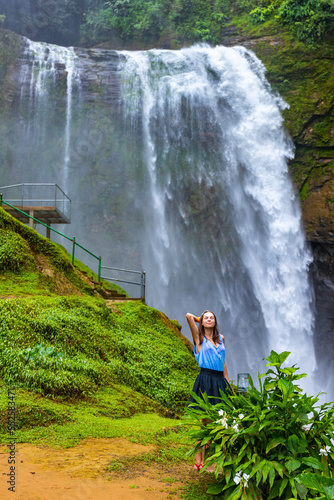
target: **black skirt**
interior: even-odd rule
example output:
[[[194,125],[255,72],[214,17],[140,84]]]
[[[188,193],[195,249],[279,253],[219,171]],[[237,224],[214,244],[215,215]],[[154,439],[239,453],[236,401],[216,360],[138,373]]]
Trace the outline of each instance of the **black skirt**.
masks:
[[[232,393],[232,390],[229,384],[225,378],[222,371],[218,371],[202,368],[199,374],[196,379],[192,391],[196,394],[203,400],[202,393],[205,393],[209,396],[209,400],[212,405],[215,405],[223,402],[220,393],[219,388],[226,394]],[[195,402],[194,398],[190,395],[190,401]]]

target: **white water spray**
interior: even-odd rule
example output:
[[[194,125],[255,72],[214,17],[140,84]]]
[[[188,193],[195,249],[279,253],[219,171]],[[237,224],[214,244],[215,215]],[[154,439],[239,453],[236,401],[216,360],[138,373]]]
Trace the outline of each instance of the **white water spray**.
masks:
[[[287,159],[293,156],[292,144],[284,132],[281,111],[286,104],[272,92],[264,74],[264,67],[252,52],[240,47],[233,48],[197,46],[179,51],[154,50],[145,52],[81,51],[79,58],[74,50],[28,41],[28,68],[23,65],[21,78],[30,89],[30,128],[34,125],[33,114],[43,115],[52,98],[52,82],[59,95],[59,74],[66,76],[66,108],[62,115],[62,124],[57,131],[63,151],[62,173],[67,183],[70,153],[73,148],[73,119],[75,107],[84,103],[73,99],[81,81],[85,82],[85,97],[93,108],[90,129],[81,134],[86,122],[77,120],[76,127],[85,142],[85,154],[72,158],[79,173],[86,171],[95,189],[109,178],[105,169],[109,168],[113,194],[101,196],[102,208],[107,202],[125,198],[127,188],[134,191],[134,204],[140,216],[135,239],[141,243],[135,250],[147,272],[148,304],[163,311],[183,324],[186,312],[200,313],[205,309],[216,311],[221,332],[225,335],[230,375],[234,380],[237,373],[250,371],[253,376],[263,369],[262,359],[272,350],[293,352],[288,363],[295,363],[310,376],[316,367],[312,339],[313,317],[311,306],[312,296],[307,275],[311,257],[305,243],[299,208],[288,174]],[[111,237],[111,246],[125,248],[124,238],[117,242],[116,231]],[[135,190],[136,181],[123,182],[123,177],[135,176],[141,186]],[[77,176],[80,187],[71,189],[82,196],[83,177]],[[94,150],[94,127],[101,140]],[[117,205],[116,211],[103,215],[107,219],[117,218]],[[90,154],[93,173],[88,169],[86,157]],[[117,190],[124,185],[125,189],[119,199]],[[102,90],[96,93],[96,87],[103,80]],[[100,201],[96,198],[90,202],[96,207]],[[81,65],[81,56],[85,58],[85,65]],[[111,113],[107,121],[103,113]],[[95,90],[89,95],[91,83]]]
[[[229,358],[235,372],[260,369],[260,358],[269,354],[271,349],[292,351],[291,363],[295,363],[310,375],[316,367],[312,339],[313,318],[307,272],[311,257],[305,245],[300,213],[288,174],[287,159],[292,157],[292,144],[283,132],[281,110],[285,105],[281,99],[273,94],[264,76],[264,67],[254,54],[243,48],[234,48],[197,46],[179,51],[124,52],[126,59],[123,71],[123,94],[128,113],[141,115],[145,155],[151,192],[146,213],[147,228],[143,251],[149,271],[150,303],[181,321],[187,310],[198,314],[207,308],[214,309],[223,320],[222,328],[233,351]],[[200,224],[195,223],[193,213],[198,210]],[[200,201],[191,205],[191,197]],[[208,222],[200,219],[201,212]],[[190,203],[184,203],[187,195]]]
[[[67,191],[68,185],[70,154],[72,112],[72,99],[75,86],[80,89],[80,74],[78,66],[79,59],[72,47],[68,48],[41,42],[36,42],[26,39],[26,63],[22,67],[21,74],[22,88],[27,82],[29,78],[30,110],[29,128],[34,121],[34,116],[38,116],[38,131],[42,145],[45,140],[46,126],[46,121],[48,117],[48,108],[49,100],[52,99],[52,92],[57,86],[61,85],[66,93],[66,104],[65,119],[63,141],[63,160],[62,187]],[[58,81],[59,67],[62,67],[64,77],[63,81]],[[36,130],[32,133],[36,134]]]

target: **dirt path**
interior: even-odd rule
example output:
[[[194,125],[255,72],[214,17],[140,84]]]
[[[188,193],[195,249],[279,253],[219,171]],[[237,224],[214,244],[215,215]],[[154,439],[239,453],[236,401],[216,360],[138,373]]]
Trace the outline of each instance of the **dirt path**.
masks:
[[[188,466],[169,467],[165,465],[152,467],[136,461],[130,468],[122,464],[122,460],[126,463],[131,456],[149,452],[155,449],[153,445],[145,446],[131,443],[125,439],[115,438],[113,439],[87,439],[77,446],[69,449],[59,449],[40,447],[28,444],[17,444],[15,452],[15,493],[8,491],[10,466],[8,462],[9,456],[9,450],[4,447],[0,447],[0,496],[2,500],[12,499],[33,500],[88,500],[92,499],[105,500],[149,500],[180,499],[179,492],[186,481],[197,476]],[[108,471],[107,467],[115,460],[117,464],[116,470]]]

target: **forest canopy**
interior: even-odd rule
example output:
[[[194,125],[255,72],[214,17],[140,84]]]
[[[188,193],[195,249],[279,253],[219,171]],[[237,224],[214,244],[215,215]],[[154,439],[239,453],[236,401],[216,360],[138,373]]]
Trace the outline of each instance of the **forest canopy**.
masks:
[[[245,24],[256,24],[271,22],[289,26],[295,36],[299,39],[309,43],[319,42],[327,36],[334,27],[334,0],[237,0],[233,1],[225,0],[214,0],[210,2],[206,0],[109,0],[105,2],[98,0],[92,0],[88,11],[85,15],[85,21],[82,27],[82,38],[87,41],[94,39],[107,39],[111,36],[118,36],[122,41],[139,40],[157,40],[172,34],[173,38],[181,40],[203,41],[215,44],[220,42],[222,30],[236,17],[243,20]]]

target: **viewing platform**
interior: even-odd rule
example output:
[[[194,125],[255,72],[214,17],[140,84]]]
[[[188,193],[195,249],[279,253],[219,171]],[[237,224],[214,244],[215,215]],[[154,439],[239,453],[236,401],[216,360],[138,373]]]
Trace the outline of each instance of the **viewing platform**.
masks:
[[[49,226],[53,224],[71,224],[71,200],[57,184],[53,183],[24,183],[0,187],[0,191],[4,201],[16,208],[12,208],[4,204],[3,208],[7,211],[14,217],[24,223],[29,224],[32,228],[35,222],[30,217],[34,217],[43,223]],[[50,238],[50,229],[47,228],[47,237]],[[23,213],[22,212],[29,214],[29,217]],[[17,207],[21,212],[15,210]]]

